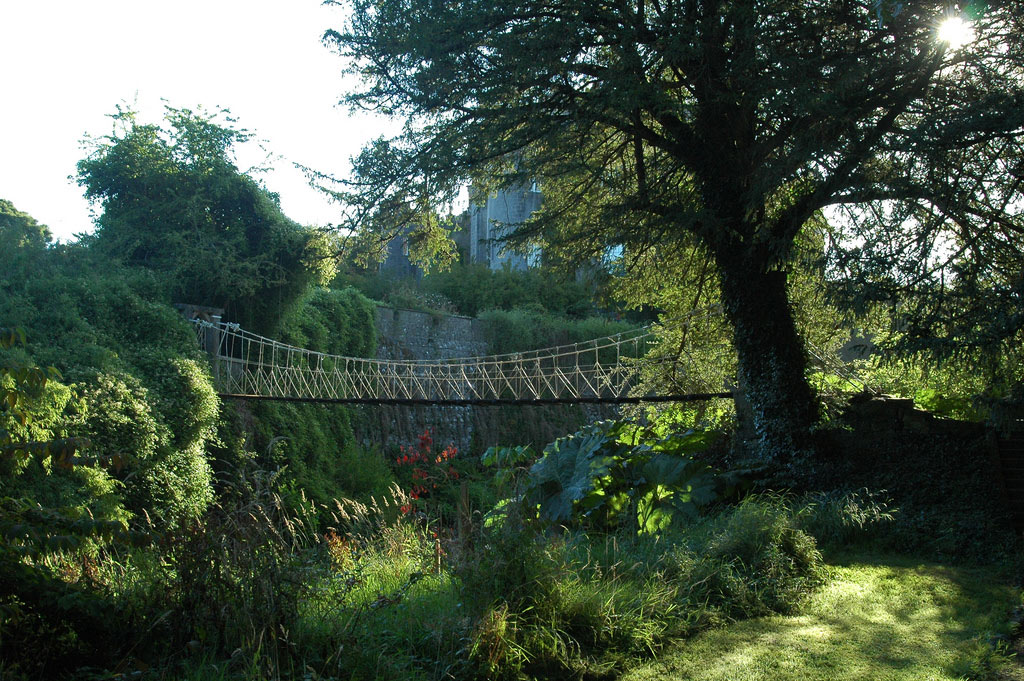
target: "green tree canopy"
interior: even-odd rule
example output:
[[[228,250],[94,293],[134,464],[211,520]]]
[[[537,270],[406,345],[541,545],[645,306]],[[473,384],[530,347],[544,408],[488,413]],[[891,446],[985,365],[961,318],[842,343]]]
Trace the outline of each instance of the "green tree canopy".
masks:
[[[956,50],[939,39],[937,28],[951,10],[945,1],[797,0],[637,0],[615,3],[581,0],[471,0],[459,4],[425,0],[348,0],[349,24],[324,36],[363,77],[363,86],[346,98],[351,105],[407,117],[402,135],[373,142],[355,161],[356,179],[350,184],[354,221],[381,231],[393,206],[445,205],[469,179],[483,186],[510,186],[540,177],[547,201],[539,217],[518,233],[596,253],[611,243],[637,254],[655,245],[667,252],[699,248],[711,257],[764,457],[782,459],[810,448],[808,435],[818,413],[804,375],[805,354],[789,308],[787,274],[798,234],[823,211],[848,212],[862,239],[892,245],[898,252],[868,251],[886,275],[908,263],[934,263],[938,236],[1021,224],[1009,206],[1018,205],[1024,94],[1023,6],[992,2],[973,19],[977,39]]]
[[[17,249],[32,246],[37,248],[44,247],[52,241],[52,236],[47,226],[38,223],[36,219],[26,213],[20,211],[9,201],[0,198],[0,245],[5,253],[10,253]]]
[[[311,285],[327,281],[335,273],[327,236],[294,223],[281,212],[277,197],[248,175],[240,172],[233,161],[233,148],[251,137],[246,131],[236,128],[224,112],[212,114],[168,107],[163,125],[140,124],[133,112],[119,108],[114,117],[115,129],[111,135],[94,141],[91,155],[78,163],[78,179],[88,199],[101,205],[94,244],[108,255],[164,273],[175,301],[226,308],[228,317],[255,329],[269,331],[281,316]]]

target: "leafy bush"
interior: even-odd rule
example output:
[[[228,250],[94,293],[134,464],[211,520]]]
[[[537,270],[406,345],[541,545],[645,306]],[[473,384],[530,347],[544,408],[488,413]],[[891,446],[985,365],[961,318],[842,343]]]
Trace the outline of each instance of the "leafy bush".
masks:
[[[735,475],[724,476],[692,458],[693,454],[704,450],[717,435],[706,430],[672,434],[650,442],[641,442],[641,430],[625,422],[598,422],[548,445],[523,479],[519,495],[528,514],[535,512],[543,523],[558,525],[577,524],[604,531],[626,526],[640,533],[656,533],[681,517],[696,518],[699,509],[728,496],[734,491],[739,480]],[[483,457],[484,461],[494,464],[510,459],[509,453],[491,448]],[[527,452],[515,451],[517,460],[528,457]]]
[[[5,643],[0,668],[17,673],[48,676],[48,665],[60,666],[71,659],[82,661],[103,659],[100,647],[113,630],[104,616],[103,602],[87,589],[60,579],[48,565],[48,559],[78,550],[94,539],[127,538],[125,515],[113,492],[113,483],[103,470],[81,466],[91,462],[80,455],[89,443],[84,438],[64,437],[63,424],[72,393],[56,381],[60,374],[51,368],[47,372],[18,357],[7,356],[0,368],[0,510],[0,637]],[[8,350],[25,340],[24,331],[0,327],[0,350]]]
[[[342,482],[348,475],[347,454],[354,446],[349,410],[339,405],[324,405],[266,401],[249,405],[255,438],[254,443],[260,465],[270,470],[283,469],[283,486],[289,499],[295,501],[302,490],[316,503],[325,504],[343,492]]]
[[[571,320],[555,316],[535,307],[507,310],[489,310],[480,314],[479,318],[485,322],[485,333],[490,353],[501,354],[575,343],[631,331],[635,328],[632,324],[594,317],[580,320]]]
[[[418,436],[416,445],[407,447],[402,444],[395,462],[396,471],[404,487],[408,492],[410,502],[402,507],[402,512],[407,514],[417,512],[432,520],[440,520],[444,514],[452,518],[450,499],[444,499],[445,496],[451,497],[451,491],[461,475],[454,465],[458,450],[453,444],[438,451],[435,448],[431,432],[427,430]],[[445,508],[444,500],[449,502]]]
[[[81,419],[81,431],[92,439],[97,455],[118,457],[123,463],[120,473],[127,507],[138,515],[146,514],[170,527],[191,518],[198,518],[212,499],[212,475],[203,446],[210,437],[217,414],[218,401],[206,373],[193,360],[177,359],[150,353],[142,364],[153,390],[146,389],[132,374],[77,371],[78,385],[87,407]]]
[[[740,618],[791,611],[825,576],[814,539],[799,529],[795,515],[775,498],[753,497],[734,507],[671,529],[660,536],[627,534],[601,535],[574,532],[552,537],[524,532],[511,522],[485,530],[473,555],[456,566],[469,602],[479,613],[469,653],[487,678],[543,678],[611,675],[628,660],[649,655],[672,637],[690,635],[710,626]]]
[[[98,463],[112,463],[115,458],[107,456],[85,457],[82,449],[96,450],[90,440],[80,436],[70,436],[69,425],[80,417],[85,405],[72,388],[59,382],[60,374],[53,369],[45,371],[22,359],[8,355],[0,366],[0,474],[0,492],[7,496],[7,511],[22,516],[33,508],[54,510],[57,515],[52,519],[55,525],[67,524],[60,519],[106,522],[121,524],[127,519],[117,485],[105,469],[93,466]],[[29,542],[24,548],[56,548],[46,542],[54,528],[39,528],[27,520],[20,530],[6,520],[4,536]],[[11,349],[24,332],[0,328],[0,351]]]
[[[823,546],[846,546],[862,540],[874,540],[890,526],[898,511],[878,493],[863,488],[855,491],[834,490],[807,494],[799,500],[800,509],[797,513],[801,528],[814,537]]]
[[[281,325],[281,340],[290,344],[330,354],[359,357],[373,356],[376,351],[375,307],[372,302],[354,288],[348,287],[341,289],[314,288],[310,292]]]
[[[141,519],[143,513],[170,526],[185,519],[198,517],[212,498],[211,475],[204,450],[212,437],[219,404],[190,326],[172,309],[158,280],[146,272],[126,270],[98,256],[85,243],[40,250],[36,255],[37,270],[26,265],[0,282],[0,316],[25,326],[34,343],[26,348],[25,357],[58,367],[72,382],[79,397],[74,410],[64,422],[70,433],[92,438],[91,456],[102,459],[116,458],[122,464],[114,487],[80,486],[80,492],[103,490],[104,505],[112,496]]]
[[[274,330],[283,315],[313,285],[331,280],[335,271],[327,236],[294,223],[282,213],[276,196],[234,166],[233,147],[249,138],[246,132],[233,127],[228,116],[166,107],[165,121],[157,126],[139,123],[134,112],[118,109],[113,135],[94,141],[90,155],[78,163],[78,178],[87,198],[103,207],[92,244],[110,259],[157,272],[175,301],[226,308],[228,316],[252,331],[267,333]]]

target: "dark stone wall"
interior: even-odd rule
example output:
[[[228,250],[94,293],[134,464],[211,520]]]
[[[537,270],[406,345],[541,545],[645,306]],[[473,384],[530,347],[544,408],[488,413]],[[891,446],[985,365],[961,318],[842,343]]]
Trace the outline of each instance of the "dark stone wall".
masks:
[[[446,406],[362,406],[354,409],[357,416],[354,425],[357,439],[367,446],[376,446],[387,452],[401,445],[413,445],[418,434],[430,429],[438,446],[454,444],[461,452],[476,456],[492,445],[530,444],[541,446],[594,420],[616,417],[617,411],[614,407],[590,405],[454,407]],[[441,359],[487,355],[488,350],[482,321],[468,317],[434,314],[380,306],[376,313],[379,359]]]

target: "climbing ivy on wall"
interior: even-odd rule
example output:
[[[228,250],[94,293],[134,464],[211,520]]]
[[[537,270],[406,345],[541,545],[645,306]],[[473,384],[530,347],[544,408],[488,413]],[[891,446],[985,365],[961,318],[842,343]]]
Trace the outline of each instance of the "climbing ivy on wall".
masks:
[[[351,407],[337,405],[262,402],[243,407],[253,416],[256,454],[265,467],[282,469],[286,491],[297,498],[302,493],[314,501],[325,503],[338,496],[356,496],[384,491],[393,478],[381,457],[362,451],[361,443],[356,443],[352,425],[356,413]],[[375,305],[352,287],[340,289],[319,288],[311,290],[281,325],[281,339],[290,344],[323,352],[347,356],[373,356],[376,349]]]

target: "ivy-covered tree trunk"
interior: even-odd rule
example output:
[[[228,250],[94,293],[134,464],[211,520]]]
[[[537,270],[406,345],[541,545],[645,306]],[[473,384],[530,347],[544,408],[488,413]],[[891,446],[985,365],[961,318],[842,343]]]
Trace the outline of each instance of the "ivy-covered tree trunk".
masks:
[[[813,453],[812,430],[818,418],[817,402],[804,373],[806,362],[803,342],[798,333],[788,303],[786,273],[782,271],[765,271],[740,259],[720,260],[721,292],[726,314],[733,326],[741,385],[751,406],[754,431],[757,437],[760,456],[768,463],[786,464],[796,457]]]

